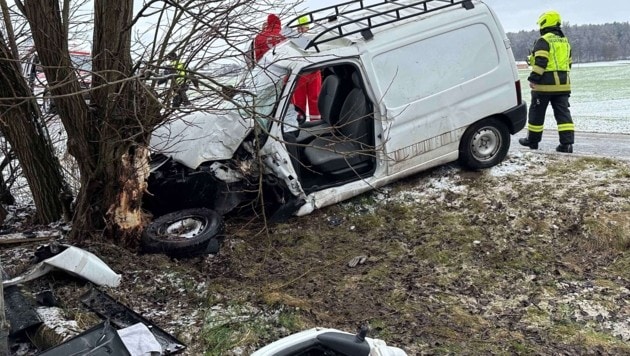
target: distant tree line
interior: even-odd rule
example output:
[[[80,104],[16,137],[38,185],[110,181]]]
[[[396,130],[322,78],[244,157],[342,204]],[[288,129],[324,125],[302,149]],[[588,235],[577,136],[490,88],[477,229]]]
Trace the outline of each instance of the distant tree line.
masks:
[[[571,26],[567,23],[563,23],[562,30],[571,42],[574,63],[630,59],[630,22],[620,22],[611,23],[594,25],[575,25]],[[538,30],[522,31],[507,34],[512,44],[513,52],[517,61],[525,61],[527,57],[530,53],[535,40],[540,36]]]

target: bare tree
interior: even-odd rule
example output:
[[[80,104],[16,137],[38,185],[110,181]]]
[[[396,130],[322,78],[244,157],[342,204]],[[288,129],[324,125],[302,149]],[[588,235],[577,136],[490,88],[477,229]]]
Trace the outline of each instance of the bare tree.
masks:
[[[147,171],[147,141],[152,127],[161,120],[158,104],[133,77],[130,52],[132,1],[104,1],[98,0],[94,2],[93,77],[89,107],[82,95],[80,84],[69,55],[66,29],[58,3],[29,0],[20,5],[30,25],[34,43],[56,105],[56,109],[68,135],[68,150],[75,158],[79,167],[81,183],[74,216],[71,237],[77,240],[94,231],[104,230],[107,235],[125,241],[133,241],[142,227],[142,217],[140,203]]]
[[[251,41],[251,33],[260,27],[252,20],[266,16],[257,11],[271,9],[271,5],[265,9],[252,0],[239,0],[216,2],[170,2],[150,1],[133,17],[133,0],[94,0],[93,5],[92,70],[91,90],[81,88],[77,74],[69,55],[68,34],[71,17],[66,1],[61,9],[58,1],[25,0],[15,2],[28,21],[34,45],[43,68],[56,109],[68,137],[67,150],[76,160],[80,174],[80,185],[72,221],[71,239],[80,240],[95,232],[102,232],[103,236],[134,246],[144,225],[141,203],[148,173],[149,141],[152,130],[175,112],[169,105],[168,100],[158,100],[155,87],[147,84],[141,69],[151,68],[160,72],[164,67],[164,54],[173,49],[186,56],[187,66],[203,67],[222,57],[242,57],[244,43]],[[152,28],[155,34],[151,46],[140,46],[132,41],[134,24],[150,14],[155,21]],[[221,98],[221,85],[213,78],[193,71],[211,84],[206,86],[204,95]],[[5,95],[23,99],[29,95],[15,93],[15,85],[10,82],[11,93]],[[140,30],[134,35],[146,42],[148,32]],[[14,71],[16,78],[20,73],[14,67],[7,72]]]
[[[0,103],[0,131],[11,145],[23,167],[23,171],[31,189],[37,210],[37,221],[45,223],[57,220],[62,216],[64,208],[62,197],[67,196],[66,186],[63,180],[59,163],[53,153],[51,145],[40,123],[39,116],[39,109],[23,76],[14,51],[8,47],[4,38],[0,33],[0,98],[4,99]],[[15,45],[15,41],[11,41]]]

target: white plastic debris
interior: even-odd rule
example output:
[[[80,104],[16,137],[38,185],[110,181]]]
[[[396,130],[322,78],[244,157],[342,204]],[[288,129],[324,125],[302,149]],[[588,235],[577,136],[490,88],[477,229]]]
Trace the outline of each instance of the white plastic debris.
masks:
[[[141,323],[138,323],[117,331],[125,346],[132,356],[141,356],[152,355],[153,353],[162,354],[162,349],[160,344],[145,324]]]
[[[73,246],[65,245],[60,245],[67,247],[64,251],[39,263],[22,275],[9,280],[3,281],[3,286],[8,286],[20,284],[36,279],[46,274],[55,268],[63,270],[73,275],[81,277],[100,286],[116,287],[120,284],[121,276],[110,269],[108,265],[92,253]]]

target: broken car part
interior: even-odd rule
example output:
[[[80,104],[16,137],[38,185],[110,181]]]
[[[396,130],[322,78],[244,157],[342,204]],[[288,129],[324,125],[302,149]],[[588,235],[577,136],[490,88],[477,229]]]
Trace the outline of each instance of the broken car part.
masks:
[[[17,286],[10,286],[3,289],[4,297],[5,316],[10,325],[9,336],[14,336],[26,330],[41,324],[43,320],[41,320],[29,301],[24,297]],[[9,277],[3,269],[2,272],[3,279],[7,279]]]
[[[40,277],[55,269],[60,269],[73,275],[81,277],[100,286],[117,287],[120,283],[121,279],[121,275],[116,273],[112,270],[100,259],[92,253],[70,245],[59,245],[65,248],[59,253],[42,261],[30,269],[22,275],[3,282],[3,286],[9,286],[24,283]]]
[[[110,320],[112,324],[121,329],[140,323],[146,325],[153,334],[161,346],[163,356],[181,351],[186,347],[183,343],[157,326],[153,323],[117,301],[105,293],[95,288],[93,288],[82,296],[81,300],[83,304],[103,318]]]
[[[386,345],[383,340],[367,338],[367,329],[363,329],[355,335],[334,329],[322,328],[313,328],[286,337],[276,341],[254,352],[251,356],[275,356],[280,355],[287,356],[310,355],[342,355],[365,356],[375,355],[384,356],[407,356],[406,352],[399,348]]]
[[[60,356],[79,355],[102,356],[132,356],[129,352],[115,329],[111,326],[109,322],[105,321],[59,345],[45,351],[39,354],[41,356]]]

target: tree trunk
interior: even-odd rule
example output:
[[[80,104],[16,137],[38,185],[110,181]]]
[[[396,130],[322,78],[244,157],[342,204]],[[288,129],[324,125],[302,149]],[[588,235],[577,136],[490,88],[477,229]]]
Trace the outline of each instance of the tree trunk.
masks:
[[[12,147],[19,161],[30,188],[37,211],[37,221],[41,223],[47,223],[59,220],[62,216],[64,206],[61,198],[68,194],[61,172],[60,163],[54,155],[53,149],[47,136],[40,126],[39,110],[30,90],[4,39],[0,37],[0,99],[0,130]]]
[[[15,205],[15,198],[11,193],[7,182],[4,178],[4,174],[3,173],[4,169],[8,163],[9,157],[5,157],[2,163],[0,163],[0,204],[11,205]]]
[[[143,217],[140,204],[148,171],[148,142],[152,128],[161,120],[159,104],[146,94],[142,84],[131,78],[132,64],[130,55],[132,7],[134,0],[95,0],[92,66],[93,72],[90,111],[80,95],[71,95],[79,92],[79,83],[70,63],[57,1],[26,0],[25,13],[30,23],[34,41],[48,81],[60,116],[68,133],[69,151],[77,160],[81,177],[81,184],[70,238],[78,242],[87,234],[102,230],[104,236],[131,246],[136,246],[143,226]]]
[[[8,350],[8,338],[10,326],[6,319],[5,311],[4,298],[4,294],[3,285],[4,284],[0,283],[0,296],[3,298],[0,298],[0,355],[9,355]],[[3,271],[2,264],[0,260],[0,277],[4,277]],[[0,278],[0,281],[4,280],[4,278]]]

